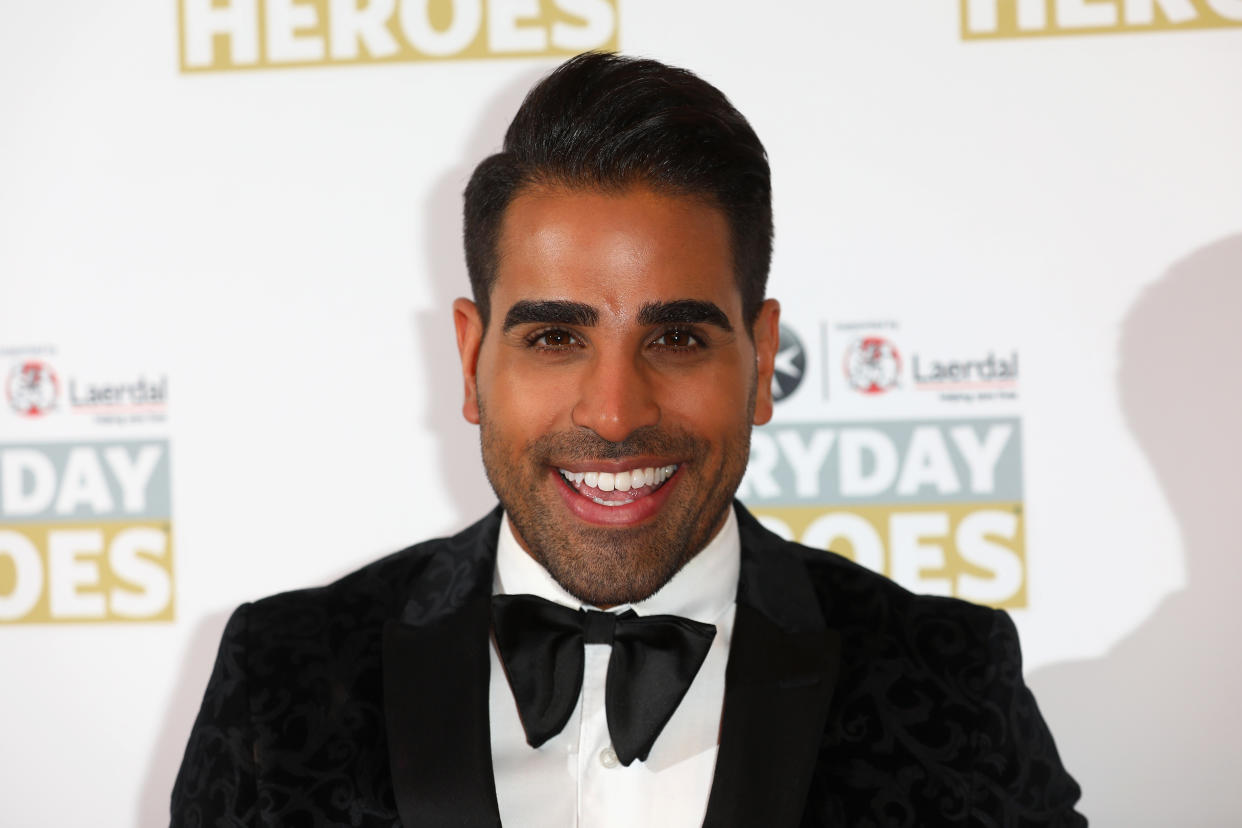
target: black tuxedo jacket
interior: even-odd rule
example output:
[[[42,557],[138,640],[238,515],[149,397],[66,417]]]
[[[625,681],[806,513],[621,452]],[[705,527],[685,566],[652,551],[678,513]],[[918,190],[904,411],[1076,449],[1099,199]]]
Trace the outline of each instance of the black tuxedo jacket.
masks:
[[[1086,821],[1073,811],[1079,788],[1062,767],[1049,733],[1022,678],[1017,636],[1006,614],[950,599],[916,596],[839,556],[786,542],[764,529],[739,505],[742,558],[734,633],[727,668],[720,746],[705,826],[1082,826]],[[177,826],[331,826],[434,828],[499,825],[490,754],[488,703],[490,601],[500,510],[452,538],[429,541],[380,560],[326,587],[275,596],[238,609],[229,621],[172,796],[172,823]]]

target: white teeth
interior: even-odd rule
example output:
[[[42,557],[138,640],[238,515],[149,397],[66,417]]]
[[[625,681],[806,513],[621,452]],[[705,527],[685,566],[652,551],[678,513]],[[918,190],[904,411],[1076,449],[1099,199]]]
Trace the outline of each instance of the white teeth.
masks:
[[[671,477],[678,467],[674,465],[667,466],[638,468],[617,473],[589,471],[585,472],[574,472],[562,468],[558,470],[567,481],[576,486],[586,485],[604,492],[637,490],[645,486],[658,486]],[[619,505],[627,501],[609,501],[607,505]]]

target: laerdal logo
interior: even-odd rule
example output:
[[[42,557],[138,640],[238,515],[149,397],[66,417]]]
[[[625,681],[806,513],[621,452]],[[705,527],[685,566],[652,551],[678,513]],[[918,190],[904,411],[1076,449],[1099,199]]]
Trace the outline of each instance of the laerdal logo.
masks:
[[[40,360],[24,360],[15,365],[7,379],[5,389],[7,399],[11,408],[19,414],[26,417],[40,417],[48,413],[55,407],[59,397],[59,379],[51,365]]]
[[[902,370],[901,356],[896,346],[890,341],[881,337],[872,336],[856,339],[845,351],[843,368],[845,376],[851,388],[864,394],[880,394],[896,387]]]
[[[168,377],[163,375],[154,380],[141,376],[131,381],[115,382],[79,382],[75,379],[70,381],[69,400],[74,411],[84,413],[125,410],[130,411],[162,411],[166,408],[168,399]]]
[[[988,352],[985,357],[974,359],[960,359],[926,358],[916,354],[912,357],[912,371],[915,387],[923,390],[943,388],[949,386],[1010,388],[1016,385],[1019,372],[1018,352],[1014,351],[1008,355],[999,357],[993,352]]]
[[[568,56],[592,49],[618,48],[618,0],[179,0],[180,64],[184,72],[343,64],[524,56]]]
[[[960,0],[962,39],[989,39],[1045,36],[1205,29],[1242,26],[1242,0]]]
[[[5,378],[5,395],[10,409],[20,416],[33,419],[65,413],[90,416],[101,422],[157,422],[162,420],[168,408],[169,382],[167,375],[161,374],[150,377],[143,375],[121,379],[84,379],[68,373],[64,381],[50,363],[38,359],[24,358],[14,364]]]

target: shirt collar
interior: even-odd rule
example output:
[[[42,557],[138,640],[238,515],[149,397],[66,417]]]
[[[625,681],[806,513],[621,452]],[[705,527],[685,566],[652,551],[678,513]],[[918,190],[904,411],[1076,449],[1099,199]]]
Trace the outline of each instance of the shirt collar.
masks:
[[[639,615],[670,614],[712,624],[735,602],[740,568],[740,537],[734,510],[730,505],[725,523],[712,540],[696,555],[662,588],[646,600],[614,607],[612,613],[632,609]],[[498,537],[494,594],[532,594],[575,609],[586,605],[567,591],[518,543],[506,513]]]

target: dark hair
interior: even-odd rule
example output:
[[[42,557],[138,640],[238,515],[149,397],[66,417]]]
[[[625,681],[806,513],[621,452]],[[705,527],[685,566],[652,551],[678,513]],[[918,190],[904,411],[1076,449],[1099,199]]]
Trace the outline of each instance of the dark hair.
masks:
[[[485,159],[476,168],[465,190],[464,239],[466,262],[475,301],[486,326],[490,313],[490,292],[496,278],[498,237],[505,210],[523,188],[539,184],[610,190],[641,184],[672,193],[702,198],[722,211],[729,224],[735,271],[748,331],[763,301],[772,248],[770,175],[766,152],[749,124],[720,91],[687,70],[648,60],[603,53],[586,53],[566,61],[529,92],[506,132],[502,151]]]

